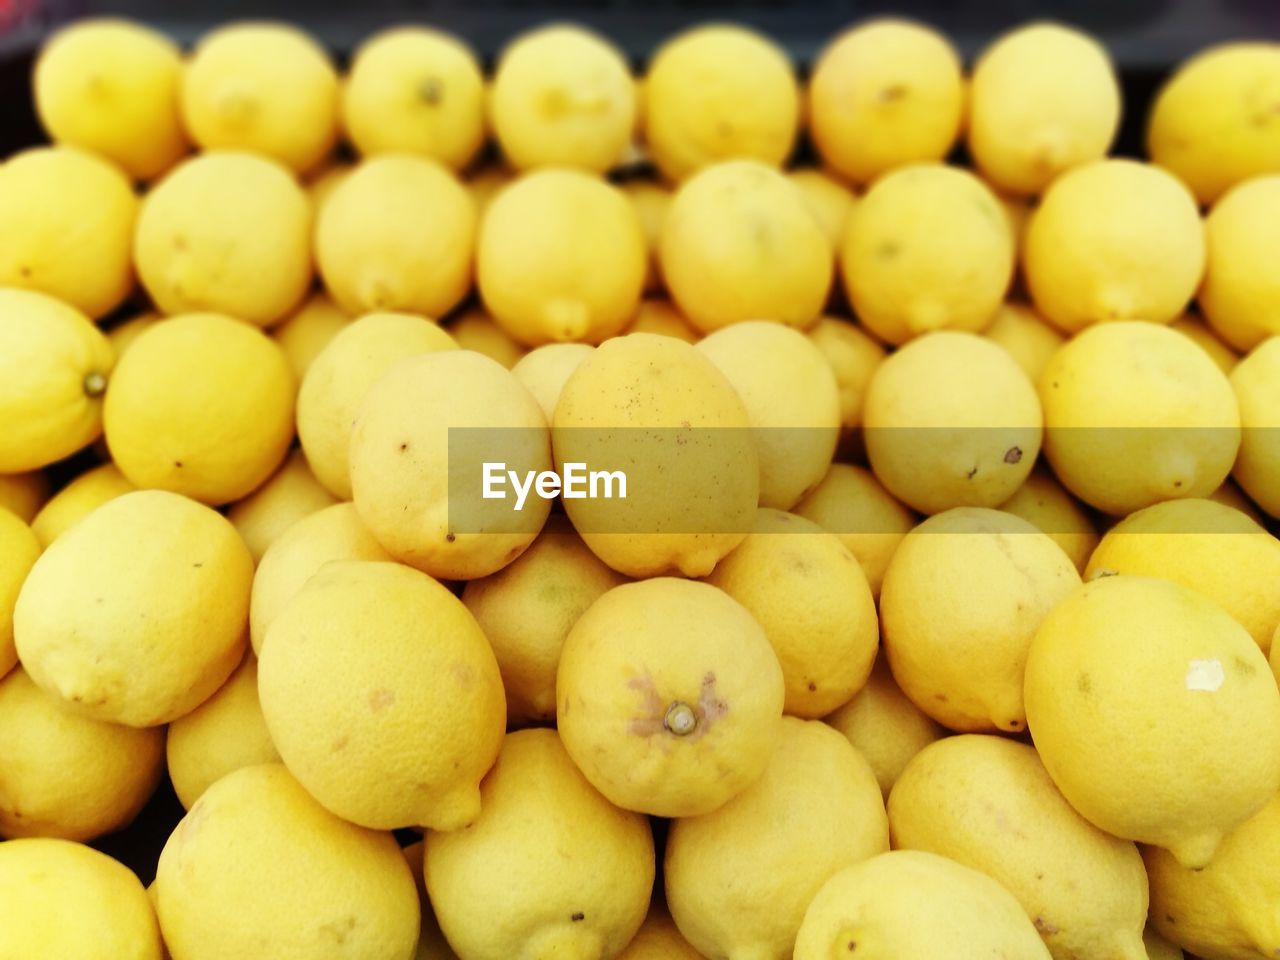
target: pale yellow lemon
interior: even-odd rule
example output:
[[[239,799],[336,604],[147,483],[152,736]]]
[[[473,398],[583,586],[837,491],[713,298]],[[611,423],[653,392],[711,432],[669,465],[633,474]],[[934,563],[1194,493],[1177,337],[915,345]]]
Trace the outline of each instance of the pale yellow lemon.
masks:
[[[984,332],[984,336],[1006,349],[1031,380],[1036,381],[1054,353],[1066,341],[1066,337],[1058,330],[1048,323],[1028,305],[1014,301],[1004,303]]]
[[[326,294],[316,293],[272,330],[272,336],[284,352],[299,384],[310,365],[327,344],[352,318],[337,307]]]
[[[511,369],[512,374],[522,383],[538,403],[550,424],[564,384],[580,364],[593,353],[594,347],[588,344],[576,343],[550,343],[533,349],[516,363]]]
[[[255,561],[259,561],[270,544],[297,521],[338,501],[313,475],[302,452],[295,449],[275,473],[250,495],[232,505],[227,515],[245,541]]]
[[[1149,960],[1185,960],[1185,955],[1181,949],[1160,935],[1153,925],[1149,922],[1144,934],[1144,942]]]
[[[1242,433],[1239,454],[1232,469],[1234,478],[1253,501],[1271,516],[1280,516],[1280,429],[1280,417],[1276,411],[1280,409],[1280,337],[1273,337],[1262,343],[1240,362],[1229,377],[1239,406]]]
[[[480,307],[472,307],[453,318],[446,324],[446,330],[463,349],[475,351],[491,358],[507,369],[511,369],[527,353],[527,348],[515,340]]]
[[[314,213],[317,220],[328,200],[339,185],[344,182],[355,168],[355,164],[343,161],[324,164],[308,176],[304,184],[311,200]]]
[[[615,960],[704,960],[703,955],[693,948],[679,932],[664,903],[655,902],[639,931]]]
[[[861,426],[863,408],[867,386],[873,372],[886,355],[884,347],[857,325],[836,317],[824,316],[806,333],[826,358],[836,376],[843,430],[851,431]]]
[[[1198,304],[1211,328],[1237,350],[1248,351],[1266,338],[1280,333],[1280,322],[1275,318],[1280,305],[1280,283],[1274,277],[1269,256],[1280,240],[1280,178],[1279,174],[1249,179],[1232,188],[1216,202],[1205,220],[1208,260],[1203,284],[1197,296]]]
[[[158,313],[149,310],[135,314],[118,324],[111,326],[106,332],[107,337],[116,353],[117,361],[136,340],[139,335],[162,318]]]
[[[478,214],[482,218],[491,200],[515,178],[513,172],[504,165],[496,164],[483,166],[479,171],[471,173],[464,182],[474,200]]]
[[[673,302],[668,299],[656,297],[648,297],[640,301],[634,316],[622,333],[650,333],[671,336],[689,343],[696,343],[702,336],[701,332],[691,325]]]
[[[644,179],[630,179],[621,183],[621,188],[631,202],[640,221],[649,252],[649,260],[646,272],[645,291],[655,292],[664,288],[658,254],[658,249],[663,223],[673,195],[672,191],[656,180]]]
[[[420,840],[401,850],[413,874],[418,891],[421,908],[421,930],[414,960],[458,960],[457,956],[450,947],[441,931],[426,889],[424,867],[425,840]]]
[[[21,589],[32,567],[40,555],[43,546],[25,522],[8,510],[0,509],[0,677],[5,676],[18,663],[14,642],[13,613]]]
[[[998,509],[1028,521],[1045,533],[1061,547],[1082,574],[1099,540],[1097,527],[1084,506],[1062,487],[1051,470],[1039,466],[1007,501],[999,505]]]
[[[834,251],[838,250],[856,202],[856,196],[850,188],[831,174],[820,168],[801,168],[790,172],[787,177],[802,191],[811,212],[827,236]]]
[[[84,472],[73,479],[48,501],[31,523],[31,530],[45,548],[62,534],[102,505],[115,498],[139,488],[124,477],[114,463],[105,463]]]
[[[1229,375],[1241,358],[1240,354],[1230,346],[1203,319],[1186,314],[1172,322],[1169,326],[1187,336],[1203,349],[1225,374]],[[1212,257],[1212,246],[1209,253]]]

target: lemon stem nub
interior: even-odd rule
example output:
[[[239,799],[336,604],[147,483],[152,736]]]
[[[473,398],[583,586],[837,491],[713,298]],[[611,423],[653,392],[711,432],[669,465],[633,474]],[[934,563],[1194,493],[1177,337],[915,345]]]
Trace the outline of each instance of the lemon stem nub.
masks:
[[[664,717],[664,727],[674,735],[682,737],[691,734],[697,726],[697,717],[692,707],[688,704],[681,701],[676,701],[669,706]]]
[[[99,372],[95,371],[86,375],[83,382],[84,391],[88,397],[95,398],[104,394],[107,384],[106,376]]]

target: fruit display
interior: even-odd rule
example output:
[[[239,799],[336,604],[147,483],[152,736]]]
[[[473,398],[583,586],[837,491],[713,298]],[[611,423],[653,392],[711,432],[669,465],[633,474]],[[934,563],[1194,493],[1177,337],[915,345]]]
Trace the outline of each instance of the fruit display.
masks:
[[[892,17],[852,23],[803,56],[756,28],[724,21],[677,30],[637,60],[630,42],[575,23],[527,21],[493,57],[437,24],[402,24],[353,41],[348,58],[292,23],[224,22],[186,47],[140,21],[86,18],[50,33],[36,57],[30,90],[48,141],[0,159],[0,960],[1278,960],[1280,935],[1280,41],[1212,44],[1169,71],[1148,105],[1132,95],[1105,40],[1064,23],[1026,22],[971,49],[927,24]],[[1145,150],[1116,146],[1137,119]]]

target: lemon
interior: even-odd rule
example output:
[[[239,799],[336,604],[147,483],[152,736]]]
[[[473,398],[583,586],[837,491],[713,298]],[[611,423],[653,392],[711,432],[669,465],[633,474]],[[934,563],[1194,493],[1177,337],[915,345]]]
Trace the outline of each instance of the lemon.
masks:
[[[1149,960],[1185,960],[1183,951],[1178,947],[1163,938],[1149,922],[1144,935],[1144,944],[1147,950]]]
[[[896,170],[877,180],[863,197],[848,225],[840,250],[840,264],[845,287],[856,315],[872,334],[892,344],[902,344],[916,336],[941,329],[980,331],[991,322],[1001,305],[1013,275],[1015,249],[1002,209],[993,192],[971,173],[941,164],[917,164]]]
[[[917,511],[931,514],[958,506],[994,507],[1012,495],[1029,475],[1041,447],[1042,409],[1031,382],[1006,351],[976,334],[942,330],[919,337],[878,365],[867,387],[864,411],[864,438],[872,471],[890,493]]]
[[[804,194],[780,172],[756,160],[738,160],[711,165],[685,182],[675,194],[663,224],[659,250],[662,273],[672,297],[689,321],[704,333],[745,320],[770,320],[801,328],[815,324],[829,294],[833,277],[833,254],[825,233],[810,211]]]
[[[270,544],[297,521],[337,502],[333,495],[319,483],[312,473],[302,452],[295,449],[273,476],[249,496],[233,505],[227,515],[248,546],[256,563]]]
[[[523,33],[500,54],[489,95],[489,112],[496,138],[505,158],[519,171],[544,166],[574,167],[602,173],[615,165],[630,145],[635,122],[637,93],[625,56],[610,42],[591,31],[574,25],[554,24]]]
[[[703,955],[694,949],[682,936],[663,903],[655,902],[639,931],[616,960],[704,960]]]
[[[637,214],[622,192],[593,175],[570,169],[536,170],[517,179],[490,202],[479,232],[477,255],[477,282],[486,306],[495,320],[517,341],[532,346],[554,341],[582,341],[596,343],[619,332],[634,313],[643,287],[648,251]]]
[[[1098,532],[1093,520],[1080,502],[1064,489],[1050,470],[1041,467],[1034,470],[1012,496],[997,508],[1027,521],[1049,536],[1068,556],[1082,575],[1099,540]]]
[[[965,86],[959,54],[941,34],[925,26],[900,19],[875,19],[842,33],[821,52],[814,66],[808,94],[809,119],[814,142],[825,163],[858,184],[867,183],[899,166],[942,159],[951,149],[961,131],[965,110]]]
[[[659,816],[686,817],[711,813],[761,778],[781,738],[785,686],[781,668],[761,626],[743,606],[720,590],[705,583],[661,577],[613,588],[595,601],[571,628],[562,650],[556,685],[558,729],[568,751],[589,781],[617,806]]]
[[[553,447],[556,464],[582,463],[588,471],[622,471],[627,480],[627,498],[565,499],[565,511],[589,548],[607,564],[627,576],[644,577],[677,571],[686,576],[706,576],[717,562],[741,542],[752,526],[759,497],[759,473],[756,447],[742,401],[728,380],[700,351],[675,337],[640,333],[608,340],[578,366],[563,388],[553,422]]]
[[[821,718],[849,700],[865,684],[876,655],[879,634],[875,603],[857,560],[836,536],[802,517],[762,507],[750,535],[716,567],[707,580],[743,605],[763,628],[782,668],[786,691],[784,712],[804,718]]]
[[[100,852],[70,841],[40,838],[15,840],[0,844],[0,902],[5,905],[6,922],[0,930],[0,956],[11,958],[46,956],[76,957],[82,960],[161,960],[164,949],[153,910],[144,887],[127,867]]]
[[[551,471],[550,434],[540,406],[517,379],[493,360],[468,350],[449,350],[417,355],[395,365],[368,391],[351,433],[349,459],[354,502],[362,520],[390,555],[439,578],[469,579],[491,574],[515,559],[535,539],[549,513],[550,501],[534,494],[516,510],[513,498],[485,499],[481,462],[500,462],[521,477]]]
[[[1227,479],[1219,488],[1209,495],[1207,499],[1234,508],[1259,524],[1263,523],[1262,515],[1253,501],[1243,494],[1240,489],[1232,480]]]
[[[14,609],[21,589],[32,567],[40,555],[42,547],[35,535],[21,519],[4,509],[0,509],[0,677],[5,676],[18,663],[14,642],[13,619]]]
[[[479,171],[471,173],[464,182],[472,196],[481,220],[493,198],[515,178],[515,174],[505,166],[496,163],[482,167]]]
[[[431,157],[456,170],[466,167],[485,139],[484,79],[474,53],[458,39],[446,33],[422,27],[408,26],[384,31],[365,41],[356,51],[342,94],[342,124],[357,149],[365,155],[393,152],[415,153]]]
[[[271,334],[284,352],[297,380],[300,384],[311,364],[337,333],[347,326],[352,318],[338,307],[327,294],[317,292],[273,329]]]
[[[679,181],[706,165],[733,158],[750,158],[778,167],[791,154],[800,122],[800,94],[793,68],[785,52],[763,35],[742,26],[711,24],[688,29],[662,44],[651,59],[644,86],[644,135],[653,159],[666,178]]]
[[[315,168],[336,145],[338,122],[338,78],[326,52],[305,32],[283,24],[256,22],[228,24],[205,35],[195,48],[185,68],[181,88],[181,107],[185,126],[194,141],[204,150],[235,149],[262,153],[301,174]]]
[[[0,834],[6,838],[44,836],[85,842],[128,825],[145,805],[163,774],[165,734],[161,728],[136,729],[82,717],[65,709],[56,697],[41,691],[20,667],[0,681],[0,735],[6,744],[5,763],[0,769]]]
[[[171,834],[159,858],[154,893],[163,936],[174,960],[240,960],[248,956],[306,957],[310,960],[413,960],[420,922],[420,907],[412,875],[393,838],[340,820],[314,801],[282,765],[270,764],[244,768],[226,776],[208,789]]]
[[[134,315],[106,331],[107,338],[115,351],[117,361],[136,340],[141,333],[152,326],[163,317],[153,311],[145,311]]]
[[[1280,336],[1265,341],[1240,362],[1229,378],[1238,402],[1243,429],[1238,457],[1233,468],[1233,476],[1243,489],[1264,511],[1273,516],[1280,516],[1280,429],[1280,417],[1276,413],[1280,403]]]
[[[548,422],[552,420],[564,384],[581,363],[595,351],[589,344],[571,343],[552,343],[535,348],[519,360],[511,369],[512,374],[522,383],[539,404]]]
[[[915,707],[898,687],[884,659],[879,657],[866,683],[849,702],[825,718],[825,722],[845,736],[871,766],[883,797],[887,801],[891,789],[910,760],[929,744],[943,737],[945,732],[936,722]]]
[[[1115,576],[1089,582],[1057,605],[1042,622],[1027,657],[1025,692],[1027,718],[1043,763],[1072,806],[1097,826],[1118,837],[1163,846],[1188,868],[1204,867],[1210,861],[1223,836],[1259,810],[1280,788],[1280,697],[1265,658],[1249,634],[1214,603],[1178,583],[1136,576]]]
[[[872,472],[861,467],[838,463],[832,465],[826,476],[793,510],[796,514],[837,535],[860,564],[874,598],[879,599],[885,572],[900,542],[916,523],[916,515],[886,491]]]
[[[527,347],[519,343],[480,308],[472,307],[447,323],[446,330],[463,349],[475,351],[489,357],[508,369],[512,369],[527,351]]]
[[[214,506],[241,499],[267,480],[283,461],[293,437],[295,381],[282,350],[260,330],[220,314],[189,314],[162,321],[141,334],[117,367],[108,390],[103,419],[108,445],[120,472],[136,486],[173,490]]]
[[[328,562],[338,560],[384,561],[391,559],[363,524],[351,503],[341,503],[324,508],[292,525],[269,546],[261,558],[253,581],[249,612],[250,638],[254,652],[260,654],[270,625],[308,580]]]
[[[353,316],[375,311],[400,311],[441,317],[460,302],[470,288],[476,225],[475,206],[467,190],[444,166],[420,156],[392,154],[365,160],[334,191],[318,216],[315,241],[316,260],[326,287],[338,306]]]
[[[889,960],[945,956],[953,960],[972,960],[1000,956],[1030,960],[1049,960],[1050,955],[1014,896],[1007,889],[983,873],[931,853],[895,850],[869,859],[839,872],[826,882],[808,908],[796,942],[794,960],[826,960],[856,953],[859,960]]]
[[[622,183],[621,188],[631,202],[641,224],[649,254],[645,283],[645,291],[656,292],[662,290],[665,286],[661,273],[658,251],[662,228],[673,194],[666,186],[653,180],[643,179],[631,179]]]
[[[1232,467],[1241,440],[1240,413],[1226,377],[1202,349],[1174,330],[1137,321],[1102,324],[1079,333],[1053,356],[1038,381],[1045,420],[1044,451],[1059,480],[1074,495],[1109,514],[1124,515],[1165,499],[1206,496],[1220,486]]]
[[[113,349],[99,330],[79,311],[45,294],[17,289],[0,289],[0,421],[6,425],[0,436],[0,472],[11,473],[33,470],[64,458],[97,439],[102,433],[102,397],[115,361]]]
[[[692,326],[676,306],[668,299],[656,297],[642,299],[633,317],[622,333],[650,333],[670,336],[692,344],[697,342],[702,336],[701,332]]]
[[[99,508],[49,546],[34,565],[20,593],[14,615],[14,631],[19,657],[35,684],[62,699],[70,709],[90,718],[140,727],[164,724],[193,710],[220,686],[242,657],[253,564],[247,549],[229,522],[209,508],[170,492],[151,490],[126,494]]]
[[[419,896],[421,907],[421,930],[415,960],[459,960],[448,944],[435,917],[425,885],[424,864],[425,840],[420,840],[415,843],[403,848],[402,852],[413,873]]]
[[[106,463],[84,472],[73,479],[48,501],[31,523],[31,529],[44,548],[82,519],[107,502],[137,489],[135,485],[128,481],[113,463]]]
[[[179,116],[179,87],[182,68],[181,51],[167,36],[140,24],[118,18],[92,18],[79,20],[55,33],[37,58],[33,79],[36,108],[43,126],[55,142],[92,151],[120,165],[133,179],[148,180],[161,175],[187,151],[189,145]]]
[[[966,735],[948,738],[925,747],[907,766],[895,784],[888,803],[889,823],[895,849],[923,850],[943,856],[991,876],[1014,894],[1055,958],[1111,957],[1126,960],[1148,960],[1142,942],[1148,903],[1146,880],[1141,858],[1134,844],[1106,835],[1076,812],[1059,792],[1031,746],[993,736]]]
[[[1194,870],[1181,865],[1168,851],[1153,846],[1143,850],[1151,888],[1151,916],[1156,929],[1170,940],[1208,960],[1256,960],[1276,956],[1280,946],[1280,920],[1273,909],[1280,892],[1275,866],[1280,857],[1280,796],[1275,797],[1256,814],[1225,837],[1213,860],[1204,869]]]
[[[37,514],[49,497],[49,482],[47,476],[41,471],[30,471],[23,473],[0,475],[0,508],[8,510],[26,523],[30,523]]]
[[[1194,198],[1178,180],[1158,167],[1131,160],[1113,159],[1083,164],[1060,177],[1049,187],[1028,223],[1021,263],[1035,307],[1050,321],[1068,333],[1105,321],[1143,320],[1163,324],[1181,315],[1200,283],[1206,263],[1205,233]]]
[[[348,454],[352,427],[366,395],[377,380],[400,360],[430,352],[457,349],[459,345],[438,325],[419,316],[397,313],[369,313],[355,320],[338,332],[315,358],[302,381],[297,398],[297,430],[306,459],[317,480],[336,497],[350,500],[352,492]]]
[[[1080,584],[1080,574],[1060,547],[1030,523],[1007,513],[980,508],[955,508],[926,520],[903,539],[887,569],[880,600],[884,648],[896,682],[918,708],[953,731],[1024,731],[1027,720],[1023,699],[1023,679],[1028,649],[1045,616]]]
[[[355,164],[344,161],[329,161],[308,176],[304,184],[311,200],[315,218],[318,220],[325,205],[334,192],[349,176],[355,168]]]
[[[842,428],[846,433],[855,430],[862,425],[862,416],[867,386],[874,371],[887,355],[884,347],[857,325],[836,317],[824,316],[807,332],[810,339],[826,358],[836,376],[840,407]]]
[[[1280,599],[1273,596],[1270,586],[1280,578],[1280,541],[1240,511],[1203,498],[1166,501],[1135,512],[1110,529],[1093,553],[1084,576],[1089,579],[1118,574],[1131,574],[1173,580],[1212,599],[1247,630],[1264,653],[1268,652],[1274,631],[1280,626]]]
[[[387,829],[416,825],[448,830],[472,824],[480,813],[479,781],[497,756],[505,725],[505,702],[497,662],[474,618],[449,590],[419,571],[388,562],[337,561],[327,564],[305,584],[272,622],[261,652],[258,687],[267,728],[285,764],[314,797],[336,814],[362,826]]]
[[[555,675],[566,636],[581,614],[602,594],[626,581],[592,554],[565,519],[554,515],[538,538],[515,562],[487,577],[468,582],[460,597],[485,633],[497,659],[507,697],[508,721],[514,725],[554,721],[556,710]]]
[[[425,868],[427,888],[443,931],[456,950],[470,960],[558,957],[574,960],[616,956],[638,931],[649,905],[655,871],[653,840],[646,817],[614,808],[576,769],[554,731],[541,729],[516,732],[506,737],[496,764],[481,785],[481,816],[469,829],[444,833],[431,831],[426,838]]]
[[[696,949],[710,956],[789,960],[807,905],[826,881],[838,871],[889,849],[888,823],[876,780],[866,760],[842,736],[821,723],[784,717],[780,744],[759,780],[714,812],[673,822],[667,841],[664,868],[667,901],[682,933]]]
[[[1220,338],[1206,322],[1199,318],[1187,314],[1173,321],[1170,327],[1186,335],[1205,351],[1215,363],[1224,373],[1229,375],[1241,358],[1237,352]]]
[[[1212,46],[1183,63],[1157,94],[1148,120],[1147,149],[1153,160],[1185,181],[1202,203],[1211,203],[1232,186],[1255,175],[1280,171],[1280,125],[1275,108],[1280,99],[1280,44],[1263,42],[1238,42]]]
[[[224,776],[241,768],[280,760],[265,723],[257,691],[258,663],[252,655],[246,655],[241,664],[216,693],[189,714],[176,720],[169,726],[165,746],[169,775],[183,808],[190,809],[205,791]]]
[[[838,250],[856,201],[853,191],[834,176],[820,168],[801,168],[790,172],[788,176],[792,183],[800,188],[813,215],[827,236],[833,250]]]
[[[1029,305],[1011,301],[1002,306],[984,332],[984,336],[1005,348],[1032,381],[1036,381],[1053,355],[1066,341],[1066,337],[1046,321]]]
[[[1198,295],[1198,303],[1212,329],[1237,350],[1249,350],[1266,338],[1280,333],[1280,322],[1275,319],[1280,303],[1280,284],[1271,275],[1268,254],[1280,240],[1280,174],[1247,180],[1230,189],[1214,205],[1205,222],[1208,250],[1208,261],[1203,284]]]
[[[1121,93],[1113,64],[1104,45],[1083,32],[1055,23],[1041,22],[1020,27],[1001,36],[984,51],[974,67],[969,100],[967,143],[979,170],[998,189],[1019,195],[1040,193],[1067,170],[1105,157],[1120,126]]]
[[[0,285],[42,291],[98,319],[119,306],[135,285],[130,250],[139,204],[129,181],[116,167],[98,157],[71,147],[49,147],[23,151],[0,166]]]

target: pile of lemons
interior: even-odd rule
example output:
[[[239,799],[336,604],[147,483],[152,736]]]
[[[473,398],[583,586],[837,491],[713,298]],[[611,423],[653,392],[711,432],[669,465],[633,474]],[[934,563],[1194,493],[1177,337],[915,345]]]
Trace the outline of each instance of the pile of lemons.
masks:
[[[1280,944],[1280,542],[1271,532],[1280,504],[1280,44],[1241,43],[1208,50],[1178,68],[1157,96],[1148,124],[1149,160],[1110,158],[1123,100],[1107,50],[1071,27],[1036,23],[997,38],[967,71],[947,39],[913,22],[870,21],[832,40],[802,84],[786,52],[753,31],[725,24],[688,30],[658,48],[640,77],[610,41],[573,25],[544,26],[512,41],[488,77],[465,44],[432,28],[404,27],[368,39],[342,74],[311,38],[283,24],[231,24],[186,51],[141,25],[98,19],[55,34],[35,65],[35,103],[52,142],[0,163],[0,958],[96,960],[687,960],[1168,960],[1276,960]],[[459,492],[459,427],[501,437],[503,467],[524,475],[620,457],[628,469],[628,498],[531,498],[523,509]],[[166,775],[187,812],[164,846],[152,887],[88,844],[131,823]]]

